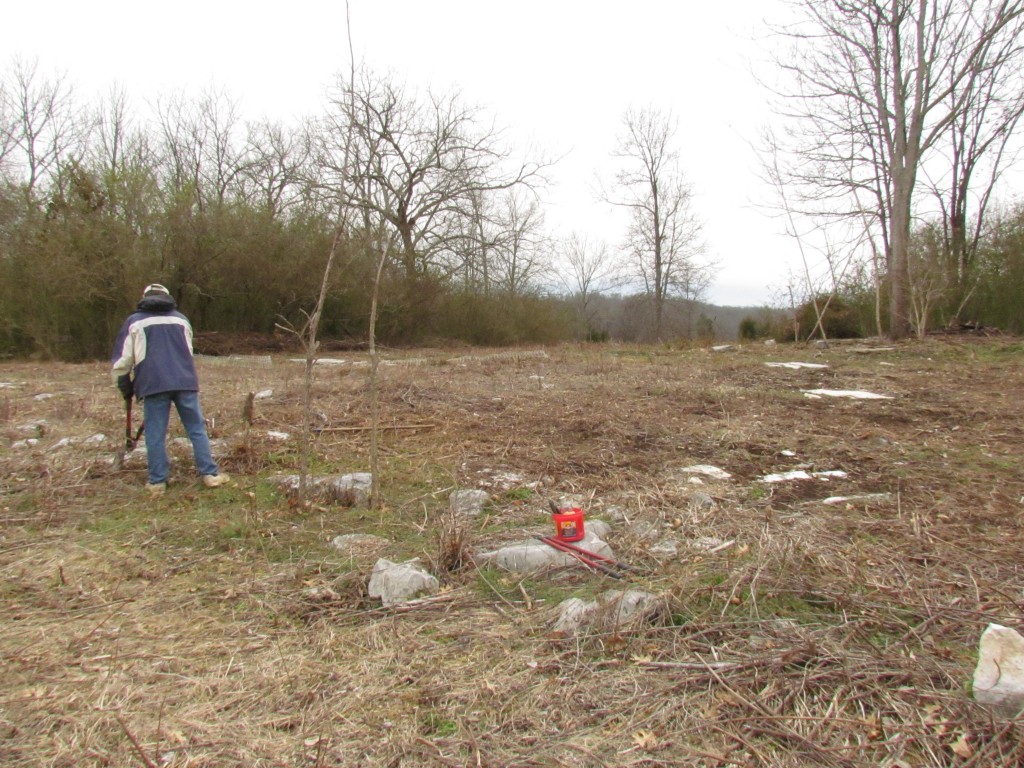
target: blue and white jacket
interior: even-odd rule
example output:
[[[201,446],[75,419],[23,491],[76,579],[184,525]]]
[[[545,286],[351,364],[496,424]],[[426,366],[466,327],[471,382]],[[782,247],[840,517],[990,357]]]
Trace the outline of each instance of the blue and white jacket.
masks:
[[[174,391],[199,391],[199,386],[192,346],[193,331],[188,319],[177,310],[174,299],[166,295],[145,296],[139,303],[136,311],[126,319],[117,335],[112,356],[114,383],[120,376],[134,372],[134,393],[139,400],[153,394]]]

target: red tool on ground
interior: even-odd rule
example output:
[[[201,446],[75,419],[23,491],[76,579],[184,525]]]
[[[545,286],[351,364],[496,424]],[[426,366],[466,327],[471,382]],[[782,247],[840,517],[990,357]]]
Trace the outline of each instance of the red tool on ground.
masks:
[[[590,551],[550,536],[540,536],[540,540],[548,545],[573,557],[589,568],[619,579],[624,578],[620,570],[637,570],[632,566],[626,565],[606,556]]]

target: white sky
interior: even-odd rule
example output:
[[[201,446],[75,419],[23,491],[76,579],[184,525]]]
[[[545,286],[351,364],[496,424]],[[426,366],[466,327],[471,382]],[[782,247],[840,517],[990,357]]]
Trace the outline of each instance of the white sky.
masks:
[[[758,161],[752,146],[768,116],[751,70],[764,67],[755,38],[764,34],[763,19],[777,19],[782,0],[634,0],[630,3],[575,0],[520,0],[515,4],[468,0],[350,0],[352,35],[357,62],[416,86],[459,91],[464,102],[492,112],[514,142],[564,158],[549,172],[554,184],[545,194],[547,227],[557,236],[576,230],[615,246],[622,237],[622,226],[607,206],[594,200],[594,176],[607,161],[627,107],[652,105],[679,117],[677,140],[683,170],[695,192],[695,211],[704,220],[708,253],[721,265],[707,299],[720,305],[758,305],[772,302],[799,258],[795,242],[781,235],[782,224],[763,212],[772,195],[757,178]],[[294,0],[279,3],[179,0],[169,3],[111,0],[52,0],[48,3],[8,2],[0,13],[0,52],[36,59],[43,74],[65,72],[85,98],[99,97],[117,83],[140,105],[178,91],[195,94],[206,88],[223,88],[249,116],[285,121],[320,111],[334,75],[348,69],[344,0]]]

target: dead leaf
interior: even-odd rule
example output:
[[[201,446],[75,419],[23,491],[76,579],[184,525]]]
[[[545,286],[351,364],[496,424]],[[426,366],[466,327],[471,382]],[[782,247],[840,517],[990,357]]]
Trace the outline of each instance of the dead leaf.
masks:
[[[652,731],[646,730],[642,730],[633,734],[632,738],[635,744],[641,749],[648,751],[655,749],[658,745],[658,739]]]
[[[970,758],[973,754],[973,750],[967,740],[967,734],[963,733],[960,737],[950,748],[957,756],[964,758]]]
[[[730,706],[736,706],[740,704],[740,701],[733,695],[725,691],[720,690],[715,693],[716,699],[721,703]]]

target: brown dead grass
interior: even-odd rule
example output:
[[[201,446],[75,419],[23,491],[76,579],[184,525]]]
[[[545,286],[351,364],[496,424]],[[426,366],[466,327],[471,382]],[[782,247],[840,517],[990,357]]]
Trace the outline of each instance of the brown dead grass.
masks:
[[[1024,415],[1024,347],[1017,341],[949,339],[869,353],[850,343],[827,348],[745,346],[733,351],[595,347],[545,350],[393,353],[381,370],[384,509],[294,508],[274,491],[273,475],[297,471],[302,366],[285,358],[200,360],[205,407],[235,488],[201,491],[180,448],[171,490],[157,503],[144,497],[144,461],[131,456],[119,472],[110,461],[123,440],[123,411],[103,365],[0,364],[0,447],[0,764],[15,766],[914,766],[1024,765],[1024,725],[992,719],[969,695],[978,637],[990,621],[1024,630],[1022,419]],[[626,585],[658,594],[662,608],[640,628],[601,628],[570,639],[551,634],[559,600],[624,585],[573,569],[523,577],[473,567],[471,551],[550,532],[547,498],[579,499],[590,517],[618,518],[609,541],[620,558],[643,568]],[[337,353],[357,364],[317,367],[315,464],[320,472],[366,471],[369,441],[366,368],[361,353]],[[369,570],[380,555],[395,560],[418,556],[443,578],[441,594],[386,611],[365,595]],[[494,501],[481,518],[459,524],[445,510],[455,488],[487,488]],[[894,396],[884,401],[808,400],[801,388],[862,389]],[[797,468],[848,472],[845,477],[767,485],[758,477]],[[334,535],[372,532],[391,543],[343,552],[329,546]],[[709,463],[733,474],[695,486],[682,467]],[[766,360],[828,363],[825,370],[768,368]],[[268,389],[273,396],[255,400],[251,428],[242,415],[248,394]],[[679,554],[656,555],[653,544],[671,539]],[[825,505],[825,497],[870,495],[861,501]],[[723,543],[714,553],[693,544],[711,539]]]

